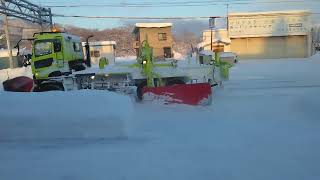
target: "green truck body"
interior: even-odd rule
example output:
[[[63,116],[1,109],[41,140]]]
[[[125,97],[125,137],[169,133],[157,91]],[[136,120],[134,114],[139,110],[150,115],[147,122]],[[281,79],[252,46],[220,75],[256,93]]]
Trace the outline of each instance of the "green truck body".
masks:
[[[32,72],[35,80],[42,80],[47,79],[50,77],[60,76],[66,74],[71,73],[72,70],[83,70],[84,57],[83,50],[80,38],[76,36],[65,33],[57,32],[42,32],[34,35],[35,41],[34,39],[33,45],[32,60],[31,64],[32,68]]]

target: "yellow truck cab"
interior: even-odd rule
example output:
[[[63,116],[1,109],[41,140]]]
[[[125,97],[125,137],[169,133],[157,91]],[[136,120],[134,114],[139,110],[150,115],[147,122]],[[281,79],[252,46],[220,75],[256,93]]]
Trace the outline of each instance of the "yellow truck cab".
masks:
[[[73,70],[77,71],[85,69],[84,62],[84,56],[81,42],[80,37],[75,36],[67,33],[61,32],[43,32],[34,34],[34,39],[32,53],[32,59],[31,64],[35,82],[48,79],[49,77],[53,77],[70,74]]]

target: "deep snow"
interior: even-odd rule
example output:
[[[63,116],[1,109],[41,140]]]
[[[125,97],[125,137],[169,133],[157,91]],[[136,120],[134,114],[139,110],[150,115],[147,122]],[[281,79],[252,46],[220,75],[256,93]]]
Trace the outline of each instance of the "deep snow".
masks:
[[[313,180],[320,180],[320,114],[319,110],[320,104],[320,70],[320,55],[306,59],[242,61],[231,70],[230,81],[224,83],[224,87],[214,89],[214,101],[211,107],[195,107],[176,105],[164,105],[145,103],[134,103],[132,121],[132,132],[128,139],[113,140],[101,138],[87,138],[72,140],[58,139],[47,141],[0,141],[0,179],[18,180],[22,179],[27,180],[43,179],[50,180],[83,180],[92,179],[97,180],[114,179],[118,180],[155,179],[193,179],[264,180],[281,180],[285,179],[296,180],[304,179]],[[119,104],[116,109],[126,114],[126,109]],[[4,108],[6,104],[0,103],[0,109]]]
[[[82,90],[80,91],[58,92],[32,93],[24,93],[0,92],[1,105],[0,106],[0,141],[17,140],[42,140],[65,139],[98,138],[127,138],[129,131],[129,127],[131,120],[133,111],[132,106],[132,101],[130,97],[111,92],[99,91]],[[126,113],[122,113],[118,107],[126,108]]]

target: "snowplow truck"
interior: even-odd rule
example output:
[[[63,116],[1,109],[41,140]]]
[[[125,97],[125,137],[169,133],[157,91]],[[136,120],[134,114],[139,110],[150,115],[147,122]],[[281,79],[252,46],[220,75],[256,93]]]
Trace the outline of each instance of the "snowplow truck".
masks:
[[[85,70],[84,61],[84,56],[83,49],[81,44],[80,37],[65,33],[61,32],[42,32],[34,34],[33,48],[32,51],[32,59],[31,64],[34,82],[38,85],[43,81],[48,79],[51,77],[56,77],[71,74],[73,70],[76,71]]]
[[[59,91],[65,91],[85,89],[108,90],[128,94],[136,94],[136,97],[140,100],[152,101],[152,99],[160,99],[170,103],[182,103],[191,105],[206,104],[211,103],[212,85],[214,81],[214,67],[211,65],[191,64],[179,63],[175,59],[162,62],[155,62],[154,60],[152,49],[147,41],[141,43],[141,52],[136,62],[124,65],[118,64],[105,68],[86,68],[85,63],[90,67],[90,55],[88,37],[86,45],[86,52],[87,58],[85,59],[81,44],[80,37],[65,33],[59,32],[42,32],[34,34],[31,63],[34,83],[33,91],[37,92],[58,90]],[[24,87],[22,82],[26,78],[21,78],[10,82],[15,86],[20,85],[29,90],[29,83]],[[7,84],[8,90],[12,89],[9,82]]]

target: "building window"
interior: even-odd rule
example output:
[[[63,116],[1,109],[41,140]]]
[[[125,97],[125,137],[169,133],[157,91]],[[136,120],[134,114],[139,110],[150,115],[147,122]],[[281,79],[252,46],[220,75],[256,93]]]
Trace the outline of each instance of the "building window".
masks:
[[[80,52],[81,49],[79,48],[81,47],[80,43],[73,42],[73,47],[75,52]]]
[[[167,36],[166,33],[158,33],[158,37],[159,41],[166,41],[167,40]]]
[[[170,47],[164,47],[164,58],[172,58],[172,54],[171,49]]]
[[[100,51],[98,51],[94,50],[96,51],[91,51],[90,53],[91,57],[95,57],[96,58],[100,57]]]

